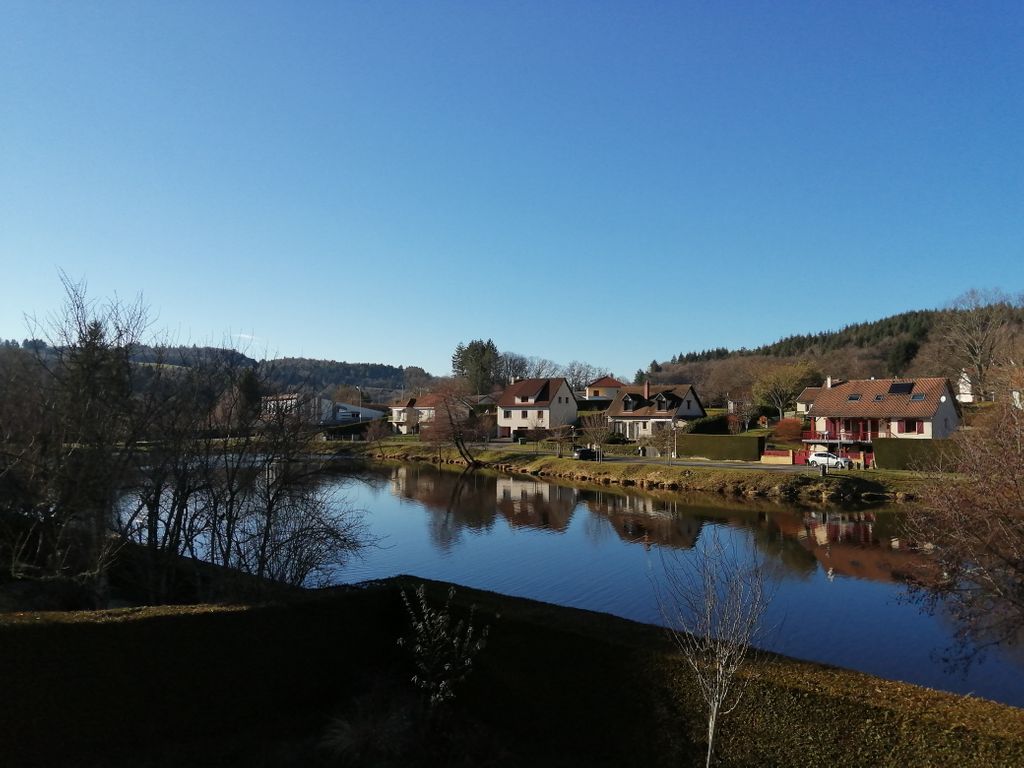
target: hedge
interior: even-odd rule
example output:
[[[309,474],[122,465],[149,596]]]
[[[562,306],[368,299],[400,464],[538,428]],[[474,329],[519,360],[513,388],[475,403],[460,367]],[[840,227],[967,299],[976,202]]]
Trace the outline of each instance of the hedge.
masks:
[[[918,470],[936,466],[944,454],[953,447],[954,443],[948,440],[929,440],[898,438],[879,438],[873,441],[875,464],[879,469],[901,469]]]
[[[765,436],[687,434],[677,437],[677,456],[701,457],[713,460],[728,460],[759,461],[765,445]]]

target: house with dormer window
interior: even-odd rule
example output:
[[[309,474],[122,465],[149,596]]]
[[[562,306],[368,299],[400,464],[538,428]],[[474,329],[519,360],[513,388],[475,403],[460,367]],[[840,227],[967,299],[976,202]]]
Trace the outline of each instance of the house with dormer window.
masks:
[[[573,424],[578,416],[577,400],[565,378],[523,379],[511,384],[499,398],[497,404],[497,424],[499,437],[515,437],[529,430],[550,429]]]
[[[632,441],[651,436],[661,429],[678,427],[707,415],[694,388],[688,384],[674,384],[652,385],[648,382],[641,386],[622,386],[607,411],[610,429]]]
[[[814,429],[803,434],[803,441],[810,450],[869,450],[872,442],[879,438],[931,439],[948,437],[959,428],[961,421],[960,408],[949,381],[943,378],[851,380],[830,386],[828,382],[816,394],[808,413]]]

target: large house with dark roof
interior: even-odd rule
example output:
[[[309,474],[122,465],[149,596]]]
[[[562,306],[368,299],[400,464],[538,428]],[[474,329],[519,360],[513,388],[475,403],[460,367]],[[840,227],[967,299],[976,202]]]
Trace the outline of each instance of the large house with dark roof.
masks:
[[[550,429],[573,424],[578,416],[577,400],[565,378],[535,378],[516,381],[507,388],[497,401],[497,417],[498,437],[514,437],[528,430],[541,429]]]
[[[813,430],[804,434],[803,441],[810,449],[868,449],[873,440],[880,438],[932,439],[949,437],[961,424],[961,413],[949,381],[943,378],[853,380],[821,388],[815,395],[808,414],[813,424]]]
[[[640,386],[622,386],[607,411],[610,430],[632,440],[651,436],[660,429],[673,427],[706,416],[705,410],[693,387],[688,384],[672,384],[652,385],[648,382]]]

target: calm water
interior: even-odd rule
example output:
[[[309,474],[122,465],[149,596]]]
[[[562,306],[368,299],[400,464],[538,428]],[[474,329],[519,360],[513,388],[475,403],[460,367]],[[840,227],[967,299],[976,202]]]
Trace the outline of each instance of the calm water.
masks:
[[[516,479],[476,473],[463,477],[431,467],[407,466],[336,480],[349,504],[366,511],[367,526],[380,543],[336,573],[338,584],[408,574],[660,624],[655,590],[666,556],[685,557],[707,539],[710,525],[743,548],[756,546],[779,581],[765,624],[773,629],[761,645],[789,655],[864,671],[880,676],[1024,706],[1024,656],[995,651],[968,667],[952,669],[943,660],[954,644],[952,625],[942,615],[926,615],[909,599],[900,577],[928,561],[901,547],[893,512],[804,510],[771,503],[730,504],[716,497],[659,497],[610,491],[584,491],[531,479]]]

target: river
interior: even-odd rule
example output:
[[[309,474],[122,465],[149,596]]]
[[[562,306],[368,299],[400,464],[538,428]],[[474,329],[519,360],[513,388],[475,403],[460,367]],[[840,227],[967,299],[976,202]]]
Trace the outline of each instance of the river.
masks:
[[[940,612],[924,613],[906,586],[905,575],[930,566],[926,557],[908,549],[900,538],[897,511],[886,509],[805,508],[763,501],[743,503],[712,496],[653,495],[612,490],[583,490],[530,478],[517,478],[477,472],[463,476],[426,465],[408,465],[333,478],[347,504],[365,512],[365,524],[376,543],[333,574],[335,583],[349,583],[407,574],[573,607],[605,612],[646,623],[662,623],[656,594],[667,563],[698,553],[712,531],[741,551],[764,559],[776,589],[763,623],[767,630],[760,646],[798,658],[854,669],[887,678],[1024,706],[1024,655],[993,649],[967,666],[946,661],[957,650],[953,623]]]

